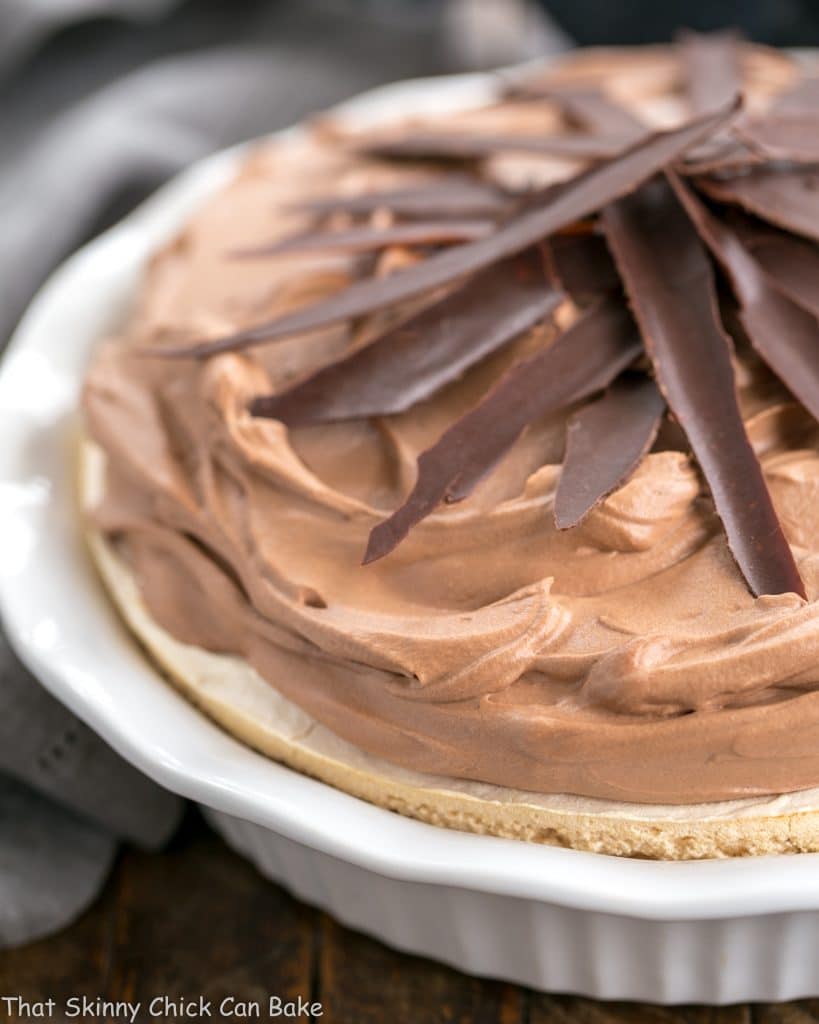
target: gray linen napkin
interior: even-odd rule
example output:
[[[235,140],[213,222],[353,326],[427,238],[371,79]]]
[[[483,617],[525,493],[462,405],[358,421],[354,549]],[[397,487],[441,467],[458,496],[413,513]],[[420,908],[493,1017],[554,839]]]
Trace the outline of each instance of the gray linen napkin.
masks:
[[[63,256],[121,214],[178,169],[217,148],[284,125],[372,85],[392,79],[452,69],[451,61],[511,59],[516,53],[494,51],[480,31],[481,4],[457,0],[457,48],[448,46],[441,5],[433,0],[304,0],[297,4],[247,0],[0,0],[0,268],[0,348],[43,278]],[[22,943],[61,927],[84,909],[105,878],[119,838],[157,848],[174,832],[182,803],[140,775],[38,685],[0,639],[0,946]],[[90,14],[109,13],[114,20],[82,22],[50,39],[55,29]],[[522,32],[531,41],[531,20],[521,19]]]

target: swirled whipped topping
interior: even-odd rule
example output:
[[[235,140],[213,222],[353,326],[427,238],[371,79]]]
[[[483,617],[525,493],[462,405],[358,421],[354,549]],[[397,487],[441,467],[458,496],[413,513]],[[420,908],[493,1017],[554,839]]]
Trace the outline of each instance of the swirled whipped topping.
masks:
[[[416,770],[544,793],[566,793],[634,802],[683,804],[792,791],[819,785],[819,426],[748,345],[738,345],[733,365],[743,420],[806,592],[753,596],[734,559],[707,486],[676,424],[665,420],[650,450],[625,482],[568,531],[555,527],[554,507],[571,407],[532,422],[465,501],[437,506],[389,555],[362,566],[368,536],[414,488],[418,457],[483,396],[504,371],[547,346],[578,311],[571,301],[404,412],[299,426],[253,415],[249,407],[259,395],[276,394],[372,339],[397,316],[393,309],[244,350],[168,361],[150,355],[178,339],[217,337],[333,295],[363,275],[388,276],[425,259],[425,244],[387,244],[376,253],[341,248],[246,254],[313,229],[310,200],[416,187],[439,173],[425,162],[384,160],[351,144],[347,125],[325,120],[296,135],[258,145],[234,181],[211,199],[151,261],[136,303],[121,332],[100,346],[88,374],[83,404],[87,430],[107,456],[107,491],[92,520],[128,561],[155,619],[183,642],[244,657],[280,692],[339,735],[378,756]],[[673,126],[687,113],[678,54],[661,49],[578,54],[551,72],[547,83],[602,89],[648,126]],[[566,135],[565,109],[522,95],[432,122],[437,132]],[[563,182],[579,172],[579,155],[494,149],[479,156],[483,179],[511,190]],[[783,56],[743,47],[740,65],[748,110],[764,112],[802,73]],[[348,232],[361,223],[344,210],[329,213],[331,229]],[[376,209],[365,224],[386,229],[396,222],[389,209]]]

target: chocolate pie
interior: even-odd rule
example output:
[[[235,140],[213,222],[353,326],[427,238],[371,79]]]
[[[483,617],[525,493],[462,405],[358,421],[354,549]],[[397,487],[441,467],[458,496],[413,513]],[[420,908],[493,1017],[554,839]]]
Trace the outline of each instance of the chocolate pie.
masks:
[[[495,99],[481,107],[368,126],[331,114],[251,150],[238,174],[151,260],[132,312],[95,354],[84,392],[83,490],[92,552],[126,621],[167,676],[227,730],[272,757],[377,804],[440,825],[616,854],[676,858],[819,850],[819,76],[817,69],[727,34],[682,36],[669,47],[580,51],[539,72],[497,75]]]

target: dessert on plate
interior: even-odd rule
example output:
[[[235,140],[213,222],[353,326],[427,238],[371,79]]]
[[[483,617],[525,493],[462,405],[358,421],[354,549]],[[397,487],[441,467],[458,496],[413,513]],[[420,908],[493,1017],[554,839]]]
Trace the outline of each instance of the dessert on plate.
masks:
[[[580,51],[544,69],[496,76],[496,96],[479,108],[406,117],[373,126],[333,113],[252,149],[239,172],[150,262],[139,294],[119,333],[100,344],[85,381],[81,484],[90,547],[103,579],[129,627],[167,677],[222,726],[259,751],[366,800],[434,824],[621,855],[683,858],[819,850],[819,190],[819,77],[790,57],[724,34],[683,36],[671,47]]]

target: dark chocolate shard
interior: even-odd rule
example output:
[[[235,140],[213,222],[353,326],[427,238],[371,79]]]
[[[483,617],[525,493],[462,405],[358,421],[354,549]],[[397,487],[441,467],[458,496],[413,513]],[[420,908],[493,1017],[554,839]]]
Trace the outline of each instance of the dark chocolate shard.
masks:
[[[555,99],[562,107],[566,117],[579,126],[599,135],[619,135],[628,139],[632,142],[647,134],[649,129],[642,121],[611,97],[599,90],[587,89],[562,89],[555,92]]]
[[[802,308],[819,318],[819,245],[810,241],[769,226],[736,211],[732,211],[730,217],[725,219],[727,226],[736,233],[742,243],[768,276],[775,287]]]
[[[546,250],[553,274],[563,289],[576,303],[584,305],[603,294],[621,288],[620,279],[604,238],[599,234],[588,233],[584,234],[557,234],[552,236],[546,245]]]
[[[407,499],[391,516],[372,530],[363,562],[367,564],[384,556],[396,547],[413,526],[430,514],[442,501],[455,502],[465,499],[510,449],[528,424],[606,387],[642,350],[634,321],[621,299],[608,299],[596,304],[546,349],[512,367],[474,408],[454,423],[433,446],[419,455],[417,482]]]
[[[819,421],[819,322],[813,314],[795,302],[779,284],[779,278],[767,272],[757,257],[757,251],[747,245],[734,230],[711,214],[686,186],[677,177],[671,177],[672,186],[699,233],[727,274],[740,307],[739,319],[751,343],[775,373],[814,417]]]
[[[480,159],[500,152],[513,152],[582,160],[603,160],[619,154],[634,140],[634,133],[579,134],[514,134],[464,133],[433,131],[415,131],[406,134],[370,140],[361,145],[361,151],[371,156],[393,160],[412,160],[459,161]]]
[[[450,294],[343,359],[324,368],[283,394],[258,398],[250,405],[253,415],[279,419],[291,425],[306,424],[401,413],[461,376],[467,369],[547,317],[563,298],[545,273],[543,256],[536,248],[479,272]]]
[[[734,128],[737,138],[712,143],[712,152],[696,153],[697,159],[684,167],[686,173],[701,174],[747,170],[762,163],[778,162],[800,164],[819,162],[819,78],[802,78],[794,89],[777,98],[766,113],[758,117],[738,121]]]
[[[735,176],[722,178],[697,178],[697,185],[711,197],[722,202],[734,203],[765,220],[776,225],[814,239],[819,239],[819,168],[793,168],[771,169],[760,167]]]
[[[230,255],[236,258],[252,259],[303,252],[364,252],[381,250],[393,246],[415,246],[451,244],[474,240],[490,233],[496,227],[491,220],[443,220],[434,222],[416,221],[394,224],[384,227],[365,225],[342,230],[324,230],[304,232],[286,237],[270,244],[233,251]]]
[[[666,178],[660,176],[632,195],[609,206],[603,213],[603,224],[664,398],[686,434],[708,484],[738,566],[754,595],[794,592],[805,597],[804,586],[776,514],[759,462],[750,443],[739,410],[730,341],[719,322],[713,273],[707,253],[688,214]]]
[[[794,88],[779,95],[771,106],[771,112],[787,116],[799,116],[805,114],[809,115],[819,110],[819,77],[801,77]]]
[[[677,36],[677,45],[681,60],[684,87],[692,114],[701,115],[720,109],[742,91],[739,38],[735,32],[727,31],[703,34],[684,30]]]
[[[568,421],[564,460],[555,500],[555,523],[560,530],[576,526],[600,502],[623,485],[631,476],[653,444],[665,409],[665,403],[653,380],[645,375],[624,374],[597,400],[580,408]]]
[[[226,351],[233,351],[314,330],[377,311],[452,282],[525,249],[635,189],[663,167],[679,158],[690,146],[730,120],[739,110],[738,100],[717,113],[687,123],[675,129],[646,136],[617,157],[587,171],[547,194],[540,203],[533,203],[498,227],[491,236],[445,250],[405,270],[384,278],[361,280],[324,300],[266,322],[215,339],[151,349],[144,354],[160,357],[202,357]]]
[[[495,217],[510,212],[516,198],[493,185],[471,176],[451,174],[438,180],[404,188],[369,192],[351,196],[323,196],[295,204],[293,208],[325,213],[345,212],[366,215],[380,209],[388,209],[396,216],[404,218],[460,218]]]
[[[753,149],[762,154],[766,161],[777,161],[801,164],[819,163],[819,109],[812,112],[789,115],[776,113],[760,118],[749,120],[736,126],[736,132]]]
[[[678,169],[688,176],[696,176],[720,173],[734,174],[748,170],[765,162],[764,154],[752,148],[740,139],[727,137],[714,139],[692,150],[680,164]]]
[[[576,126],[598,135],[619,136],[634,141],[647,133],[649,128],[625,107],[600,89],[586,88],[544,83],[539,85],[534,82],[527,92],[526,84],[522,82],[520,96],[548,100],[560,108],[566,119]]]

